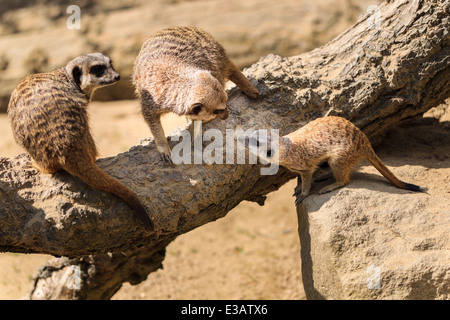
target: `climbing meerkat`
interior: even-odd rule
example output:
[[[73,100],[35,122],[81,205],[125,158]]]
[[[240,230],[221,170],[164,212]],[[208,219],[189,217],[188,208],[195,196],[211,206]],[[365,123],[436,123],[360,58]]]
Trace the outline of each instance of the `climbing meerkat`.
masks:
[[[133,81],[142,110],[143,116],[149,126],[156,143],[157,149],[165,163],[172,164],[171,157],[171,150],[163,130],[160,119],[163,114],[170,112],[186,116],[192,121],[199,120],[207,122],[216,118],[226,119],[228,115],[226,104],[228,98],[224,88],[226,80],[232,80],[250,99],[259,97],[259,92],[228,57],[224,49],[210,34],[196,27],[172,27],[160,31],[151,36],[143,45],[134,65]]]
[[[418,186],[401,181],[387,168],[374,151],[366,135],[348,120],[340,117],[328,116],[312,121],[296,131],[282,137],[278,140],[278,148],[274,148],[270,135],[262,134],[261,130],[256,130],[249,136],[248,147],[251,152],[257,153],[259,157],[269,162],[278,160],[280,165],[285,167],[291,171],[299,174],[302,182],[301,189],[297,188],[294,194],[297,206],[309,194],[313,174],[321,163],[328,162],[336,182],[321,189],[318,194],[323,194],[344,186],[350,182],[350,172],[360,161],[367,160],[388,180],[395,186],[399,188],[414,191],[424,192],[425,190]]]
[[[96,88],[112,84],[120,79],[119,74],[115,71],[109,58],[100,53],[94,53],[80,56],[69,62],[66,66],[50,72],[30,75],[23,79],[12,93],[8,108],[8,114],[14,137],[17,143],[26,150],[34,161],[33,165],[43,173],[52,174],[62,169],[79,178],[93,188],[115,194],[124,200],[138,215],[147,229],[153,229],[153,224],[146,211],[134,193],[120,182],[104,173],[95,163],[98,153],[96,146],[90,132],[88,121],[87,107],[93,92]]]

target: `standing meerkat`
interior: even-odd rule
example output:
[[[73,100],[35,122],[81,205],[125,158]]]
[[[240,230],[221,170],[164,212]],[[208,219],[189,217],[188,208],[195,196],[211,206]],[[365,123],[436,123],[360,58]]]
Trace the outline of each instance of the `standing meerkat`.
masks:
[[[115,194],[124,200],[137,214],[147,229],[153,229],[153,225],[146,211],[134,193],[120,182],[104,173],[95,163],[98,153],[96,146],[90,132],[88,121],[87,107],[93,92],[96,88],[112,84],[120,79],[119,74],[115,71],[109,58],[100,53],[93,53],[86,55],[80,56],[69,62],[66,66],[50,72],[30,75],[23,79],[12,93],[8,108],[8,114],[14,137],[17,143],[23,147],[30,155],[34,162],[34,166],[43,173],[52,174],[62,169],[79,178],[93,188]]]
[[[361,160],[367,160],[388,180],[395,186],[401,189],[422,192],[426,191],[418,186],[401,181],[387,168],[374,151],[366,135],[348,120],[340,117],[328,116],[310,122],[298,130],[280,138],[277,149],[273,147],[274,143],[271,140],[271,136],[261,134],[260,130],[256,130],[249,138],[249,148],[251,152],[257,153],[259,157],[269,162],[278,160],[280,165],[285,167],[291,171],[299,174],[302,182],[301,189],[297,188],[295,193],[296,199],[295,204],[299,205],[309,193],[313,174],[321,163],[328,162],[336,182],[321,189],[318,194],[327,193],[346,185],[350,182],[350,172]]]
[[[218,118],[226,119],[228,115],[226,104],[228,98],[224,88],[226,80],[232,80],[250,99],[259,97],[259,92],[228,57],[224,49],[210,34],[196,27],[172,27],[157,32],[144,43],[134,65],[133,81],[139,101],[140,100],[143,116],[149,126],[156,143],[157,149],[165,163],[172,164],[171,157],[171,151],[163,130],[160,119],[163,114],[170,112],[186,116],[193,121],[197,120],[208,121]]]

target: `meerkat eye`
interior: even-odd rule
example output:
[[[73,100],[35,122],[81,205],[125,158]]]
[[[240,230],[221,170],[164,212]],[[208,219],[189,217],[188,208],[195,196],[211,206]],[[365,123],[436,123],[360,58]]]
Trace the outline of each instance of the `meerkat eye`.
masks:
[[[81,83],[81,79],[82,73],[79,67],[75,67],[72,71],[72,75],[74,80],[77,85],[80,85]]]
[[[97,77],[100,77],[104,75],[107,69],[105,65],[94,65],[96,66],[92,66],[89,72]]]
[[[198,115],[201,111],[203,107],[203,105],[199,103],[195,103],[197,104],[194,104],[191,110],[190,114],[194,115]]]

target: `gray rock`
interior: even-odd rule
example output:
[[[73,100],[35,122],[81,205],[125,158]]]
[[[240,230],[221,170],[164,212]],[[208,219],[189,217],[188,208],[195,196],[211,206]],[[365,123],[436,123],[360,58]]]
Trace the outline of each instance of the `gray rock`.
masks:
[[[447,123],[422,119],[409,128],[398,128],[387,135],[391,139],[384,144],[380,156],[390,166],[397,166],[391,169],[400,179],[421,185],[429,189],[427,193],[416,193],[398,189],[392,186],[372,167],[362,167],[348,186],[328,194],[309,196],[298,210],[299,232],[301,243],[302,275],[307,299],[450,299],[450,199],[449,195],[450,175],[449,131]],[[435,161],[438,156],[442,161]]]

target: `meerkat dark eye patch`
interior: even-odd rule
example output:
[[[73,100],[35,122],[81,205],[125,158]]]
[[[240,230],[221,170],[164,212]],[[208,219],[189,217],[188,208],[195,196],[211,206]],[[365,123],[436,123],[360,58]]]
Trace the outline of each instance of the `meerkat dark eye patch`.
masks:
[[[201,111],[203,107],[203,105],[199,103],[193,105],[191,110],[190,113],[192,115],[198,115]]]
[[[95,75],[96,77],[100,77],[104,75],[107,69],[108,68],[104,65],[95,65],[90,68],[89,73]]]

